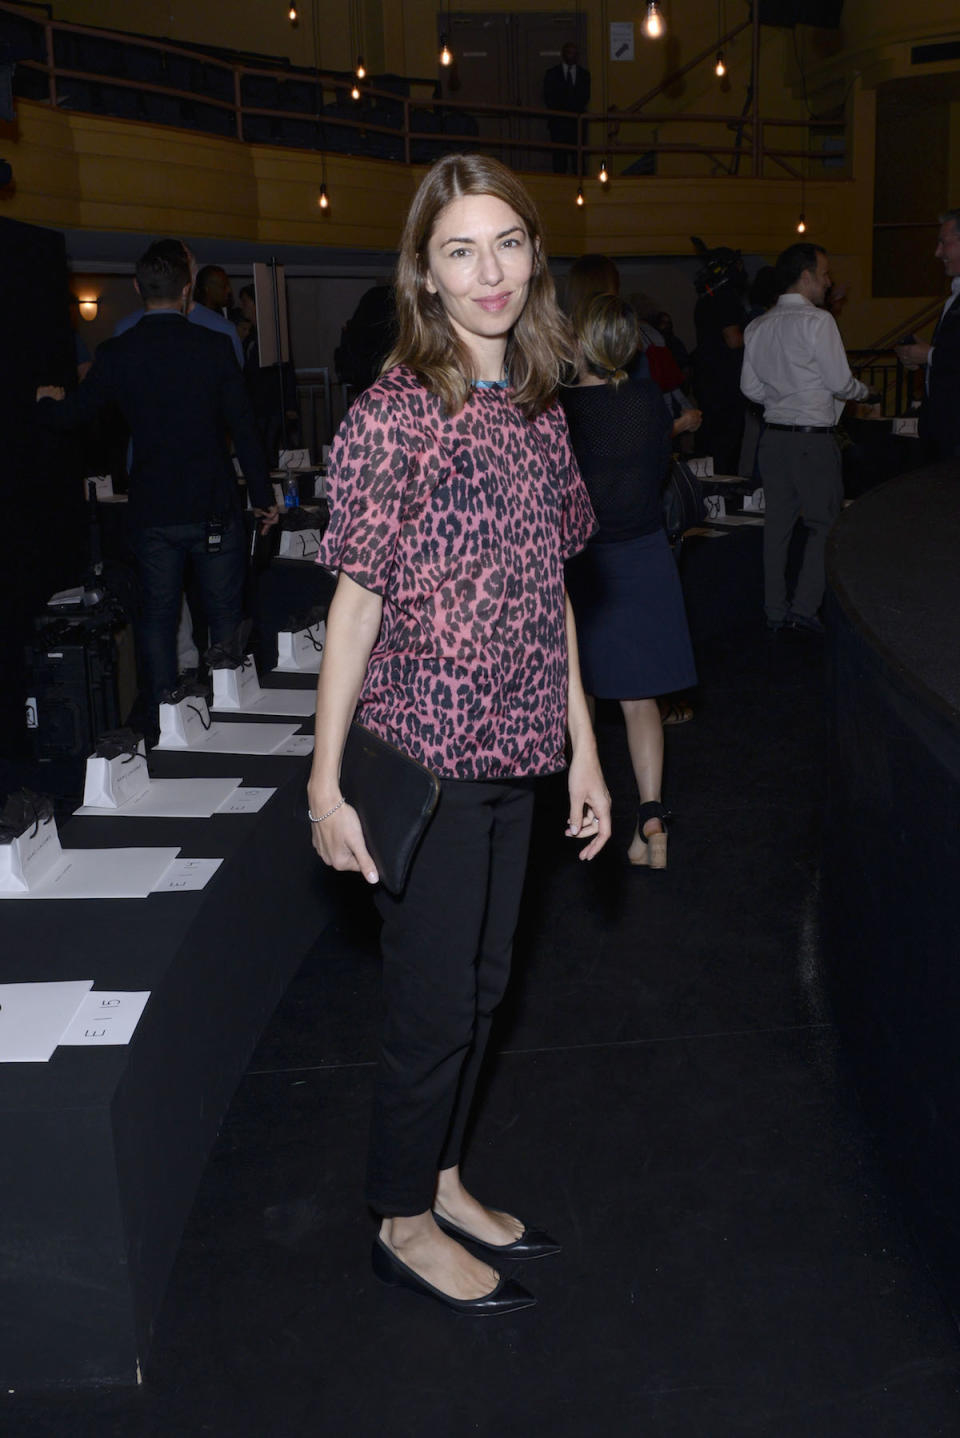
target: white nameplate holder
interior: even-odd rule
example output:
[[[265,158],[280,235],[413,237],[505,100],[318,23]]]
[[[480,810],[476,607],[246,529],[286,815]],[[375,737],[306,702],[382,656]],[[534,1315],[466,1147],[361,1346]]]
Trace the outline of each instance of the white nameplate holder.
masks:
[[[159,704],[160,740],[163,747],[184,748],[201,745],[212,724],[205,698],[201,696],[188,695],[177,704]]]
[[[150,787],[150,779],[146,763],[144,742],[141,738],[135,755],[121,754],[108,759],[91,754],[86,764],[83,804],[87,806],[116,809],[143,795]]]
[[[726,505],[724,497],[720,495],[705,495],[704,500],[705,515],[709,519],[718,519],[726,516]]]
[[[765,513],[765,497],[763,488],[760,487],[748,495],[745,495],[743,499],[743,511],[749,513]]]
[[[255,706],[262,693],[253,656],[248,654],[243,663],[235,668],[212,669],[214,706],[220,709],[232,709],[236,710],[249,709]]]
[[[714,472],[713,456],[690,457],[686,462],[693,475],[699,478],[708,478],[713,476]]]
[[[321,620],[311,626],[297,631],[278,631],[278,657],[277,670],[283,671],[318,672],[322,662],[326,631],[325,621]]]
[[[13,893],[28,893],[62,861],[63,854],[55,821],[52,817],[33,825],[17,838],[6,844],[0,844],[0,892]]]

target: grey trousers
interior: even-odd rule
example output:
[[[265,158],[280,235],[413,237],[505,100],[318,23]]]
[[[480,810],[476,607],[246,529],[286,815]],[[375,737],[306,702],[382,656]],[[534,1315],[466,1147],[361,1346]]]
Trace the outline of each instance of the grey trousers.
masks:
[[[814,617],[821,603],[825,586],[825,549],[827,537],[842,508],[843,492],[840,450],[834,434],[826,432],[808,434],[767,429],[760,438],[758,464],[765,495],[765,516],[763,546],[765,611],[769,622],[783,621],[788,609],[803,617]],[[808,531],[799,575],[790,604],[787,597],[786,566],[791,539],[797,520],[801,518]]]

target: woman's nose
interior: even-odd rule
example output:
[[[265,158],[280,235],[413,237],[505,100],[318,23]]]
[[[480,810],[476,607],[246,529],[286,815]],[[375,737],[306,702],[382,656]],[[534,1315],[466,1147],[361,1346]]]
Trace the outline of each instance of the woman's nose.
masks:
[[[492,285],[498,284],[502,278],[503,271],[496,251],[492,249],[481,254],[481,262],[480,277],[481,283]]]

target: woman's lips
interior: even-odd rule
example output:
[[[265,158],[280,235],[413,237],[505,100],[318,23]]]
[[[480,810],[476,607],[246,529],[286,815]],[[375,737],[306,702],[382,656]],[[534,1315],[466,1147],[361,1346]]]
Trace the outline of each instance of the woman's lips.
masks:
[[[475,302],[487,312],[495,313],[503,309],[512,297],[512,291],[499,294],[476,300]]]

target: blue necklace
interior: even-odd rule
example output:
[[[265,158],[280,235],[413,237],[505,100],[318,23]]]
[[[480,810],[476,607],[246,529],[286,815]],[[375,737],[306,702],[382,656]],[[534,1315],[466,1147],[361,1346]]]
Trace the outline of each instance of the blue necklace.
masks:
[[[487,390],[494,389],[498,389],[502,390],[507,388],[509,382],[506,377],[496,381],[486,380],[476,380],[472,381],[472,387],[476,389],[482,389]]]

